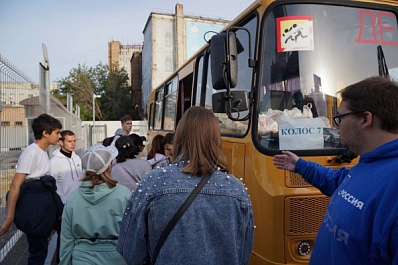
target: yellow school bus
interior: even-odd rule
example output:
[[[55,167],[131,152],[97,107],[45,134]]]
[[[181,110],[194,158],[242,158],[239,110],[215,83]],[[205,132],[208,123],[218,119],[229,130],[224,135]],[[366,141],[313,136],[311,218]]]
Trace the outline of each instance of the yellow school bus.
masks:
[[[276,1],[260,0],[253,3],[219,33],[211,37],[208,43],[151,93],[148,108],[148,121],[149,141],[156,135],[174,131],[182,115],[190,106],[202,106],[212,110],[220,122],[224,151],[232,173],[245,182],[252,200],[256,227],[253,250],[250,264],[308,264],[318,229],[322,221],[329,199],[302,179],[298,174],[276,169],[272,161],[273,156],[284,150],[291,150],[301,157],[331,168],[350,167],[357,162],[357,156],[342,146],[337,129],[332,121],[340,101],[338,91],[346,86],[368,77],[380,75],[396,77],[398,73],[398,50],[397,1],[366,1],[286,0]]]

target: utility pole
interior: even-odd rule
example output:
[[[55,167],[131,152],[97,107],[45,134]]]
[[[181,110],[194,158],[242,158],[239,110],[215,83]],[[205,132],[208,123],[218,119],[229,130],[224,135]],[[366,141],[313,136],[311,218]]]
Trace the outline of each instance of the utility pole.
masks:
[[[100,98],[102,96],[100,95],[96,95],[94,92],[93,94],[93,119],[92,136],[92,144],[96,144],[97,142],[95,130],[95,100],[96,98]]]
[[[92,145],[96,143],[95,127],[95,100],[96,96],[94,92],[93,95],[93,120],[92,135]]]
[[[51,111],[50,106],[50,97],[51,99],[50,90],[50,82],[49,65],[49,61],[46,44],[42,43],[43,54],[44,60],[44,64],[40,63],[39,62],[40,68],[39,66],[40,80],[40,104],[41,106],[45,106],[45,110],[48,115],[51,115],[50,112]]]

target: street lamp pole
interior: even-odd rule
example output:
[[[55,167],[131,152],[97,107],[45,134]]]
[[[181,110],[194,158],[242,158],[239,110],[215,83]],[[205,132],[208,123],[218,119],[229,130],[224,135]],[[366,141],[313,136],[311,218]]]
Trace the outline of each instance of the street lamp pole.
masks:
[[[95,130],[95,100],[96,96],[94,92],[93,94],[93,120],[92,135],[92,144],[95,144],[96,143]]]
[[[100,98],[102,96],[100,95],[96,95],[94,92],[93,95],[93,119],[92,136],[92,144],[96,144],[97,143],[96,139],[95,128],[95,100],[96,98]]]

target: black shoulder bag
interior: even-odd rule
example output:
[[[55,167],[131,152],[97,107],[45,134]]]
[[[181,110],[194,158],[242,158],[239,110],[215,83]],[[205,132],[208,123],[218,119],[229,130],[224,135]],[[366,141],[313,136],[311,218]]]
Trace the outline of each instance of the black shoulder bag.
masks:
[[[168,224],[162,233],[157,244],[153,255],[151,264],[155,264],[157,257],[162,246],[170,233],[171,232],[178,221],[182,216],[202,189],[206,183],[210,178],[213,174],[208,173],[204,175],[199,183],[192,192],[173,217]]]

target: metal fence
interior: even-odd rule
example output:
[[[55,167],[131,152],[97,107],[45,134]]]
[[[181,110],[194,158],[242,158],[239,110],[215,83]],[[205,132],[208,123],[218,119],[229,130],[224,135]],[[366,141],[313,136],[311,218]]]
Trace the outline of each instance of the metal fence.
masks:
[[[0,53],[0,165],[0,226],[6,217],[6,194],[13,179],[18,158],[24,148],[35,141],[31,127],[32,120],[36,117],[46,112],[46,108],[44,105],[48,98],[47,93],[39,88],[39,84],[35,83],[5,58]],[[5,265],[26,264],[27,245],[22,232],[18,231],[13,224],[11,228],[7,233],[0,237],[0,263]],[[54,97],[50,96],[50,115],[60,120],[64,128],[73,131],[76,135],[76,153],[82,154],[86,145],[81,120],[72,111],[68,111],[65,106],[67,102],[62,102]],[[47,149],[50,159],[53,151],[60,147],[56,146],[51,146]]]

